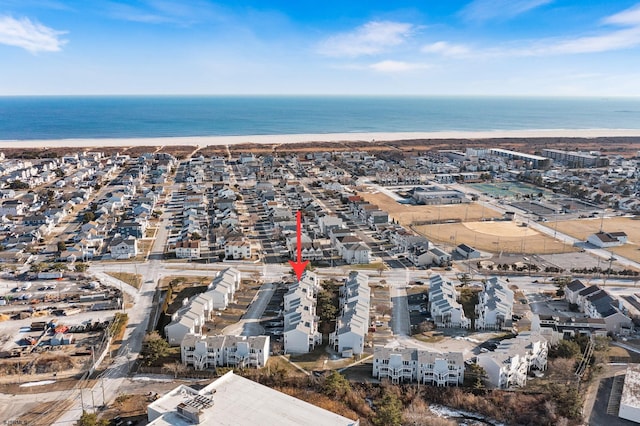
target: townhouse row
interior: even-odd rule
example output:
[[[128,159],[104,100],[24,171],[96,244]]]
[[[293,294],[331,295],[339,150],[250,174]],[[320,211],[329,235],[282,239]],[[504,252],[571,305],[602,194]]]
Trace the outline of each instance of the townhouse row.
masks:
[[[171,346],[179,346],[186,335],[191,334],[202,334],[202,328],[206,322],[210,320],[214,310],[224,310],[233,300],[236,291],[239,289],[241,281],[241,273],[233,268],[228,268],[219,272],[209,285],[206,291],[190,301],[185,299],[184,306],[172,315],[172,320],[164,329],[166,339]]]
[[[337,318],[335,331],[329,334],[329,341],[331,346],[344,357],[350,357],[354,355],[359,355],[363,354],[365,341],[368,330],[370,317],[370,302],[371,292],[368,283],[368,276],[357,272],[351,272],[343,285],[339,288],[339,314]]]
[[[465,365],[462,352],[451,352],[441,353],[433,351],[414,348],[407,348],[401,347],[391,348],[376,346],[374,350],[372,375],[380,380],[387,379],[396,384],[400,383],[417,382],[421,384],[428,384],[440,387],[445,386],[457,386],[463,384]]]
[[[514,296],[513,291],[508,288],[507,284],[496,277],[488,278],[483,284],[483,288],[478,294],[478,303],[475,307],[475,325],[466,315],[462,306],[458,301],[459,294],[453,282],[445,281],[441,275],[435,275],[430,278],[429,299],[427,307],[437,327],[485,330],[512,330],[512,313]]]

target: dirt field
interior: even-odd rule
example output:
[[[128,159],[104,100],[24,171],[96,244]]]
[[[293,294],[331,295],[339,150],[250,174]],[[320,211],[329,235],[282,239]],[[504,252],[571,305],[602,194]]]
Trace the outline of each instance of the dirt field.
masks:
[[[562,243],[548,236],[541,234],[536,231],[526,227],[521,227],[512,222],[470,222],[462,223],[418,226],[412,228],[417,232],[436,242],[442,243],[452,246],[464,243],[483,251],[495,253],[503,252],[508,253],[548,254],[575,251],[574,247]]]
[[[362,196],[365,200],[377,205],[383,210],[388,212],[390,217],[394,219],[404,226],[410,225],[415,222],[425,221],[448,220],[476,221],[477,220],[492,218],[498,218],[502,215],[491,209],[481,206],[475,203],[436,206],[418,205],[408,205],[400,204],[385,194],[381,193],[359,192],[358,195]]]
[[[624,231],[628,236],[628,243],[622,246],[609,248],[611,251],[622,256],[635,261],[640,261],[640,220],[622,217],[616,217],[612,218],[605,218],[603,224],[603,230],[609,232]],[[601,219],[582,219],[559,222],[557,224],[557,230],[570,236],[584,240],[590,235],[599,231],[601,224]],[[555,229],[555,223],[549,226]]]

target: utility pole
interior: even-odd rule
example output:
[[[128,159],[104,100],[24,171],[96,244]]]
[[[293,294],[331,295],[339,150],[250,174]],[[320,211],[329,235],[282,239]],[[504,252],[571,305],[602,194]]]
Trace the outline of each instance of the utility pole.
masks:
[[[101,381],[101,385],[103,401],[103,406],[106,407],[106,402],[104,386],[104,379],[102,376]]]

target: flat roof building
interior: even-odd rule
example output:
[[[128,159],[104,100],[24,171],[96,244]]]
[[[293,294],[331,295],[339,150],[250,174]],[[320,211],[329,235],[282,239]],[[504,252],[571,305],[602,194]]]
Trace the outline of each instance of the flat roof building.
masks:
[[[571,168],[605,167],[609,165],[609,161],[608,158],[585,152],[567,151],[555,149],[542,149],[542,156],[553,159],[555,162],[563,164]]]
[[[542,169],[547,169],[551,167],[553,160],[545,157],[536,155],[496,148],[490,149],[490,154],[493,155],[513,160],[522,160],[528,163],[529,167],[527,168]]]
[[[631,364],[627,369],[624,379],[624,385],[622,391],[618,417],[635,422],[640,423],[640,364]]]
[[[179,386],[148,405],[147,413],[150,426],[183,426],[192,425],[243,426],[266,425],[293,426],[303,425],[310,426],[359,426],[359,420],[352,420],[298,399],[237,375],[230,371],[200,390],[184,385]]]

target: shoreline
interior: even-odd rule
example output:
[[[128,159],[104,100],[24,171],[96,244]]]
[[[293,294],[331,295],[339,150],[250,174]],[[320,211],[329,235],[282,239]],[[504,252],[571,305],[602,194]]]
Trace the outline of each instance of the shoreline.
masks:
[[[148,146],[196,146],[200,147],[226,145],[249,144],[288,144],[318,142],[386,142],[402,140],[482,139],[503,138],[546,138],[550,137],[569,138],[628,137],[640,137],[640,129],[543,129],[539,130],[505,130],[483,131],[446,131],[424,132],[387,132],[353,133],[301,134],[221,136],[184,136],[137,138],[92,138],[37,140],[0,140],[0,149],[16,148],[115,147]]]

